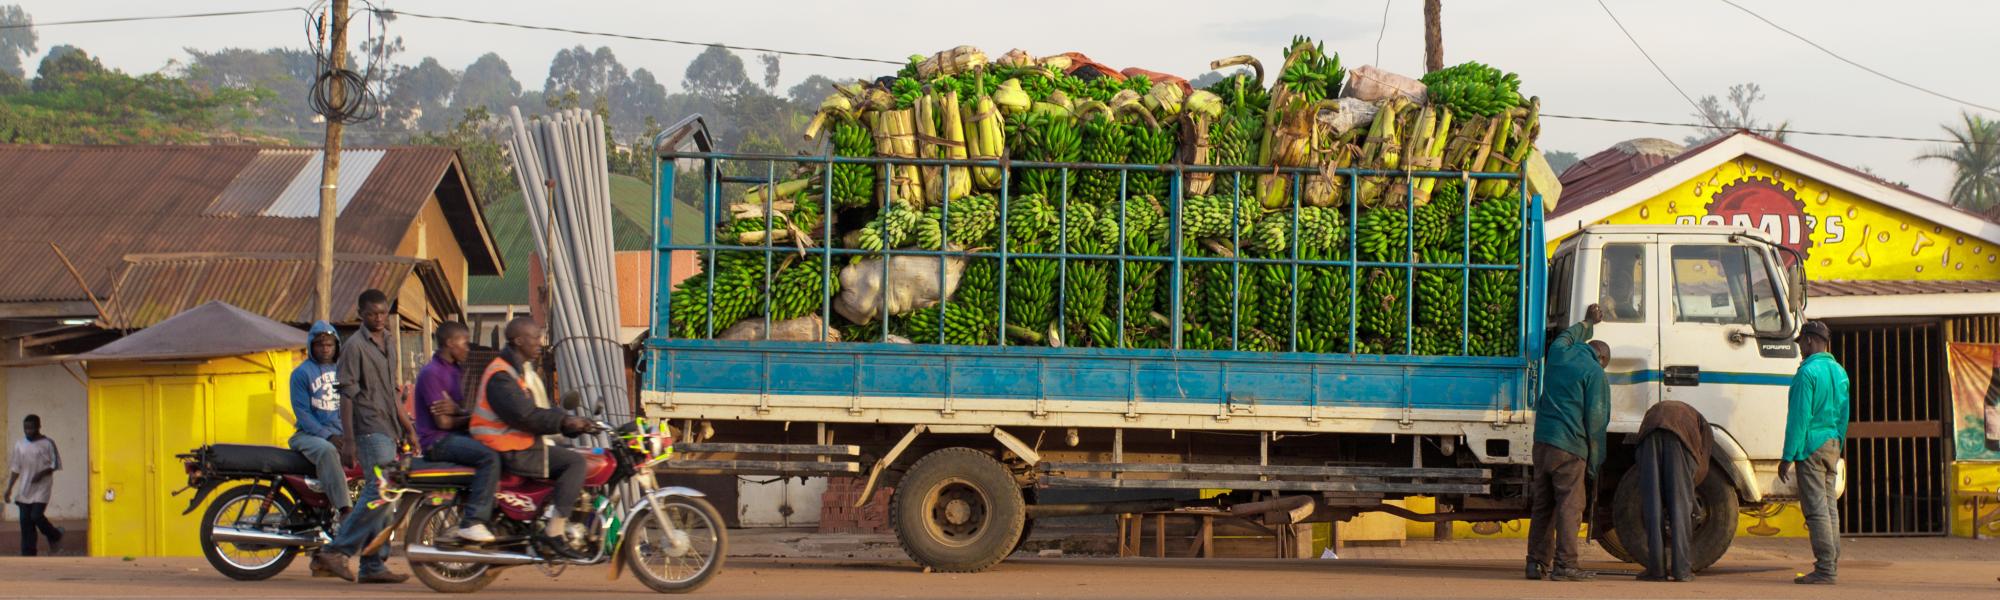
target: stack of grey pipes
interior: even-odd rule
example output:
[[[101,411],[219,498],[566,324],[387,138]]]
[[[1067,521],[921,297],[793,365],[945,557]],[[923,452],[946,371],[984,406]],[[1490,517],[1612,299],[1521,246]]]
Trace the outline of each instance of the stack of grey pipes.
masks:
[[[549,289],[550,340],[561,394],[581,396],[575,413],[616,425],[632,421],[619,328],[605,123],[594,113],[573,109],[526,121],[518,107],[511,109],[513,129],[511,152],[516,178],[521,188],[536,250],[542,258]]]

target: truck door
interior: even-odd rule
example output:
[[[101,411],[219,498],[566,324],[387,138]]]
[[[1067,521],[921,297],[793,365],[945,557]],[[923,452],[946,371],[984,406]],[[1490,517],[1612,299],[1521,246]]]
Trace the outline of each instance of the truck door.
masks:
[[[1777,285],[1784,270],[1776,256],[1764,246],[1736,242],[1721,236],[1664,237],[1665,275],[1671,286],[1660,311],[1662,368],[1659,374],[1664,398],[1685,402],[1697,408],[1714,424],[1728,431],[1752,459],[1776,459],[1781,451],[1789,382],[1798,365],[1798,350],[1790,335],[1797,328]]]
[[[1579,302],[1583,307],[1593,302],[1602,306],[1604,320],[1594,328],[1595,338],[1610,345],[1612,358],[1606,370],[1611,389],[1611,432],[1635,432],[1647,409],[1657,402],[1661,393],[1661,382],[1652,375],[1662,368],[1660,348],[1661,320],[1656,315],[1656,290],[1660,289],[1656,234],[1599,234],[1589,238],[1580,257],[1577,282]],[[1576,311],[1576,320],[1582,317],[1581,311]]]

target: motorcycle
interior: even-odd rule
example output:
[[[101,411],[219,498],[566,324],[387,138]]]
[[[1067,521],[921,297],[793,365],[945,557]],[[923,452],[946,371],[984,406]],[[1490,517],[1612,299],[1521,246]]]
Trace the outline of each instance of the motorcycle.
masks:
[[[412,472],[407,481],[425,480],[432,486],[449,485],[454,490],[425,492],[403,524],[404,555],[416,577],[435,592],[468,593],[485,588],[507,568],[532,564],[552,578],[571,565],[612,564],[614,579],[628,567],[640,582],[658,593],[686,593],[699,588],[721,570],[728,543],[720,514],[698,491],[683,487],[662,487],[653,468],[672,458],[671,429],[662,423],[649,427],[643,419],[615,428],[597,422],[597,431],[612,431],[610,448],[550,448],[551,452],[574,451],[582,454],[587,471],[584,493],[574,507],[546,507],[555,489],[551,481],[504,475],[499,483],[494,516],[489,526],[498,539],[479,545],[456,539],[462,494],[470,481],[471,469],[458,469],[456,474]],[[577,560],[546,551],[531,540],[540,527],[543,513],[552,510],[569,511],[568,550],[589,558]],[[420,490],[406,488],[384,491],[385,496]]]
[[[190,484],[174,495],[193,489],[195,493],[183,514],[194,512],[217,489],[227,484],[244,483],[227,488],[204,512],[199,533],[204,556],[215,569],[231,579],[250,581],[267,579],[285,570],[300,552],[328,544],[338,519],[327,494],[327,482],[317,481],[314,466],[300,453],[284,448],[216,443],[180,455]],[[347,482],[359,479],[359,471],[350,467],[344,482],[334,482],[338,493],[350,493]]]

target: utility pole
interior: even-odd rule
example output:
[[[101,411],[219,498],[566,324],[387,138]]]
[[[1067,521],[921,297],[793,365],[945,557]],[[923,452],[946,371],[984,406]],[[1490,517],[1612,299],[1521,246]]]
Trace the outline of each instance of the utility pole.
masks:
[[[1424,8],[1425,12],[1425,27],[1426,31],[1425,40],[1426,49],[1425,58],[1426,72],[1432,72],[1444,69],[1443,58],[1441,24],[1441,0],[1425,0]]]
[[[330,87],[328,97],[332,114],[325,116],[327,126],[320,193],[318,266],[316,319],[331,321],[332,311],[333,265],[335,225],[337,214],[338,177],[343,124],[339,115],[344,109],[345,93],[343,79],[338,75],[345,67],[346,36],[349,0],[333,0],[330,17],[332,24],[328,72],[320,74]]]

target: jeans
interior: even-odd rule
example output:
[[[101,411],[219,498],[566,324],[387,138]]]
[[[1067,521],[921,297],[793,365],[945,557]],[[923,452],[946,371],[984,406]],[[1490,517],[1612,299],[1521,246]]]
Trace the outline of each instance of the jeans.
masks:
[[[1554,567],[1560,568],[1577,566],[1578,537],[1585,500],[1587,465],[1582,458],[1547,444],[1537,443],[1532,448],[1534,475],[1530,489],[1532,503],[1528,551],[1528,560],[1539,565],[1550,565],[1552,541]]]
[[[355,501],[355,508],[341,525],[336,538],[325,549],[341,554],[352,556],[358,552],[387,526],[391,511],[389,506],[371,509],[366,506],[379,498],[376,467],[393,464],[396,457],[394,443],[387,435],[371,433],[357,436],[355,440],[357,460],[364,470],[364,483],[361,493]],[[358,575],[365,575],[386,571],[386,561],[389,554],[389,544],[384,543],[376,552],[360,557]]]
[[[1646,552],[1643,556],[1644,575],[1657,578],[1671,576],[1679,581],[1690,581],[1692,572],[1689,545],[1693,533],[1691,528],[1695,469],[1692,456],[1679,437],[1664,428],[1650,433],[1639,443],[1636,455],[1636,465],[1641,501],[1641,516],[1646,538],[1643,542]]]
[[[302,454],[315,466],[316,477],[335,511],[348,509],[352,504],[352,499],[348,496],[344,469],[336,446],[328,439],[301,431],[293,434],[288,441],[289,448]]]
[[[1840,545],[1837,499],[1840,490],[1834,489],[1838,464],[1841,457],[1840,440],[1829,440],[1796,466],[1801,507],[1806,520],[1815,562],[1815,572],[1828,577],[1835,577]]]
[[[466,435],[451,432],[425,449],[427,459],[475,468],[473,479],[461,502],[461,526],[477,523],[485,523],[490,519],[494,506],[501,466],[499,456],[495,451]]]
[[[580,497],[587,473],[585,459],[574,450],[561,447],[546,446],[500,454],[505,471],[524,477],[552,480],[555,490],[547,507],[555,509],[555,515],[567,517]]]
[[[38,547],[37,532],[48,538],[52,546],[59,545],[63,537],[62,532],[47,519],[45,513],[48,503],[16,503],[19,513],[19,523],[21,530],[20,544],[21,556],[38,556]]]

